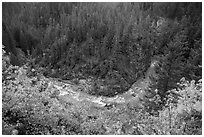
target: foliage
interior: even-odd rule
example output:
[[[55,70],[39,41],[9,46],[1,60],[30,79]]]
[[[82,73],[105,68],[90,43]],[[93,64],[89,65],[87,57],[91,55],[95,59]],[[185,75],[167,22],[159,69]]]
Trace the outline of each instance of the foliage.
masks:
[[[10,65],[7,57],[3,50],[3,57],[2,88],[3,86],[2,95],[2,110],[3,134],[42,134],[46,135],[82,134],[94,135],[99,134],[134,134],[138,135],[151,134],[149,135],[158,134],[186,135],[195,134],[202,134],[202,82],[201,80],[197,82],[193,81],[189,82],[183,78],[179,83],[177,89],[168,91],[168,97],[165,105],[161,110],[156,109],[151,110],[146,106],[155,107],[160,106],[156,102],[161,102],[160,98],[155,98],[152,102],[156,103],[152,106],[147,103],[141,105],[145,107],[138,107],[133,101],[127,104],[116,104],[108,108],[100,108],[89,102],[68,102],[69,98],[64,99],[58,96],[58,91],[53,86],[53,81],[44,77],[33,69],[32,71],[25,66],[19,67]],[[142,101],[137,103],[142,103]]]
[[[11,52],[16,56],[14,47],[19,48],[27,55],[32,55],[32,58],[35,58],[35,64],[45,68],[44,71],[48,76],[66,79],[71,79],[90,76],[105,80],[106,75],[116,71],[119,73],[121,79],[123,79],[130,85],[143,76],[148,68],[151,61],[155,56],[159,56],[163,59],[161,77],[159,84],[164,87],[158,87],[161,96],[165,96],[165,92],[170,89],[175,88],[176,83],[183,77],[198,80],[200,79],[201,69],[198,65],[201,65],[201,18],[201,3],[108,3],[23,3],[3,3],[3,24],[9,28],[9,33],[3,32],[5,42],[2,43],[7,47],[10,47]],[[123,81],[119,86],[121,91],[127,88]],[[10,35],[8,38],[6,35]]]
[[[21,134],[201,134],[202,116],[201,98],[202,58],[202,3],[8,3],[4,2],[2,5],[2,35],[4,48],[3,52],[2,69],[2,110],[4,133],[9,134],[17,130]],[[52,79],[47,77],[51,77],[68,80],[72,80],[79,84],[83,85],[82,92],[97,96],[105,96],[109,97],[125,93],[132,85],[132,89],[136,90],[135,87],[140,87],[145,94],[139,102],[133,101],[126,104],[115,104],[106,108],[101,109],[88,102],[76,103],[76,104],[68,102],[61,98],[57,97],[57,91],[52,85]],[[152,69],[151,65],[154,60],[159,62],[157,67]],[[183,77],[187,78],[179,81]]]
[[[164,134],[180,134],[184,135],[195,134],[202,134],[202,86],[202,82],[200,79],[196,84],[194,80],[190,82],[182,78],[180,82],[179,83],[179,88],[177,89],[172,90],[168,91],[169,95],[167,101],[166,106],[164,110],[160,111],[159,117],[160,118],[156,119],[161,121],[159,129],[166,130]]]

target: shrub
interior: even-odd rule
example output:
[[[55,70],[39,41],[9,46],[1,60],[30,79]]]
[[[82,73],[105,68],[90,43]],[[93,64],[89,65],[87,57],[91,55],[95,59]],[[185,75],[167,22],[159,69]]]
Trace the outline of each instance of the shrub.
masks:
[[[159,134],[188,135],[193,134],[198,135],[202,134],[202,82],[200,79],[196,84],[194,80],[190,82],[182,78],[178,85],[180,86],[176,89],[168,91],[169,94],[166,102],[166,106],[162,109],[164,110],[159,111],[159,117],[153,117],[154,122],[154,126],[153,126],[156,130],[158,135]]]

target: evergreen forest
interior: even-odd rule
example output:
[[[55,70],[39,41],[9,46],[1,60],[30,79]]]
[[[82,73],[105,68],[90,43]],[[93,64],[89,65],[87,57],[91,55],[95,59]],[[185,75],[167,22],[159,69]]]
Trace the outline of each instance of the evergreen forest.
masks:
[[[202,2],[196,2],[83,2],[2,2],[2,135],[114,135],[202,135]]]

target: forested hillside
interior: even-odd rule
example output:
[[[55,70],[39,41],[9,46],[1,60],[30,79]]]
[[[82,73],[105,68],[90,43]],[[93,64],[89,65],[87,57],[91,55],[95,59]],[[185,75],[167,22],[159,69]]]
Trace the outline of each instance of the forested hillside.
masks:
[[[4,3],[2,5],[2,43],[3,47],[2,64],[2,106],[3,134],[202,134],[202,28],[202,3],[135,3],[57,3]],[[95,108],[96,101],[104,105],[102,110],[100,107]],[[71,95],[71,89],[83,97]],[[55,81],[51,84],[59,86],[49,87],[50,81]],[[70,83],[66,89],[65,83]],[[88,114],[94,110],[94,115]],[[52,96],[57,92],[56,98]]]

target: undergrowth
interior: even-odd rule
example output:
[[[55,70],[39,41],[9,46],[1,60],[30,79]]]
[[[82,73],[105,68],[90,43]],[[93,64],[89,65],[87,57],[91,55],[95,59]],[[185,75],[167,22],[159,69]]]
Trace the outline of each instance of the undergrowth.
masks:
[[[165,104],[161,110],[157,110],[157,115],[148,112],[146,107],[137,108],[133,105],[127,104],[117,104],[111,108],[98,108],[91,103],[86,101],[74,104],[61,100],[57,97],[56,90],[50,83],[49,85],[50,80],[46,78],[35,69],[30,69],[25,65],[21,67],[13,66],[9,63],[9,58],[3,50],[2,71],[2,121],[3,125],[2,132],[4,134],[18,134],[37,135],[41,134],[46,135],[63,135],[78,134],[87,135],[110,134],[119,134],[154,135],[198,135],[202,134],[202,80],[196,81],[188,81],[183,78],[181,80],[178,84],[178,88],[168,91],[168,96]],[[155,101],[159,102],[160,98],[158,96]]]

